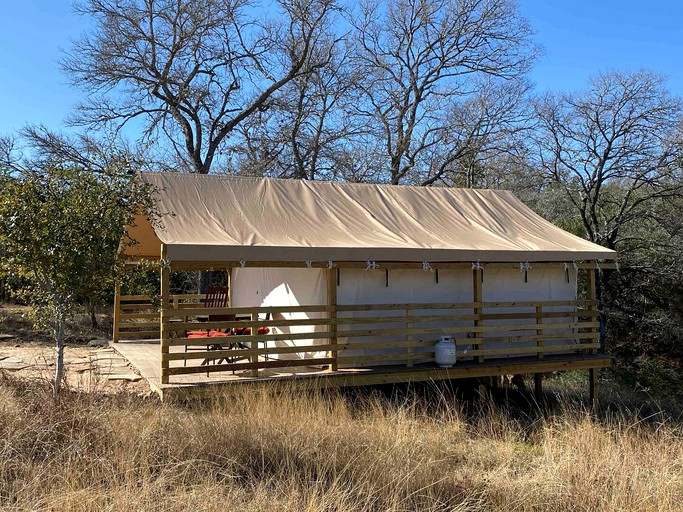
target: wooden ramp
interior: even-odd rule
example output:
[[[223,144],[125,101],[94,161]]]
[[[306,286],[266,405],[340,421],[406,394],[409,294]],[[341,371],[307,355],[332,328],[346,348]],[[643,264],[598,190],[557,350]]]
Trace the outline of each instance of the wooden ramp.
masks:
[[[171,384],[161,384],[160,348],[158,340],[124,341],[110,345],[128,360],[149,383],[151,388],[164,400],[180,400],[188,398],[206,396],[221,386],[250,385],[284,383],[288,385],[300,385],[311,388],[356,386],[453,379],[487,377],[516,374],[539,374],[548,372],[570,370],[593,370],[610,366],[612,362],[611,356],[597,354],[546,355],[542,360],[535,357],[520,357],[483,361],[459,361],[453,368],[440,368],[434,364],[416,364],[411,367],[400,365],[340,369],[333,371],[317,367],[297,368],[297,371],[275,371],[261,370],[258,377],[253,377],[251,372],[222,372],[198,374],[175,375]]]

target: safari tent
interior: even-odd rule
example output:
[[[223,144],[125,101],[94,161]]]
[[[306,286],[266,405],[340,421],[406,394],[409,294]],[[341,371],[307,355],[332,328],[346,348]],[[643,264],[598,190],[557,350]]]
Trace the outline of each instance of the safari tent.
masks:
[[[123,352],[144,340],[158,340],[158,387],[293,379],[314,380],[322,385],[345,385],[519,373],[537,373],[566,368],[589,368],[593,384],[595,369],[609,364],[610,360],[599,353],[598,304],[595,294],[596,271],[613,266],[617,253],[574,236],[541,218],[508,191],[401,186],[168,173],[142,173],[140,178],[153,186],[159,219],[138,216],[128,230],[120,255],[133,263],[143,260],[161,261],[161,312],[152,311],[148,297],[117,294],[114,341]],[[204,307],[202,295],[171,296],[168,289],[169,274],[176,270],[227,270],[229,275],[228,299],[222,307]],[[454,337],[459,361],[447,370],[434,365],[434,345],[443,333]],[[577,297],[579,275],[586,276],[587,296]],[[198,330],[206,329],[206,337],[188,337]]]

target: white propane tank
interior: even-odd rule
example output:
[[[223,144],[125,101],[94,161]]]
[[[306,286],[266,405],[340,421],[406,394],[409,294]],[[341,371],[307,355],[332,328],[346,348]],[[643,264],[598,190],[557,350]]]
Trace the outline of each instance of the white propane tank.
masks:
[[[440,337],[440,341],[435,346],[435,361],[438,366],[444,368],[453,366],[456,362],[456,347],[451,336],[444,335]]]

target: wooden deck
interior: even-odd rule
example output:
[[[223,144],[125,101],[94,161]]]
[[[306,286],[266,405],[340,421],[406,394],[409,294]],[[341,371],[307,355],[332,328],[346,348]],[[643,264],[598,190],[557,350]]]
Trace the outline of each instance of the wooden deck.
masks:
[[[433,363],[417,364],[411,367],[404,365],[387,365],[371,367],[340,369],[334,371],[313,367],[297,367],[294,372],[283,369],[259,369],[259,377],[254,377],[250,371],[223,372],[175,375],[171,384],[161,384],[160,346],[158,340],[124,341],[111,344],[113,348],[128,360],[149,383],[151,388],[165,400],[178,400],[203,395],[219,386],[229,386],[237,384],[256,384],[281,382],[315,388],[355,386],[451,379],[486,377],[513,374],[533,374],[574,369],[591,370],[610,366],[612,361],[609,356],[597,354],[547,355],[542,359],[535,357],[518,357],[483,361],[459,361],[454,368],[440,368]]]

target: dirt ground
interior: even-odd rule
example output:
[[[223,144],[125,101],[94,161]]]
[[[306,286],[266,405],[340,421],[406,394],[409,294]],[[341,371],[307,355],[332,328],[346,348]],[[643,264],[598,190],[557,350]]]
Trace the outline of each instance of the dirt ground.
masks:
[[[142,396],[151,394],[148,384],[125,359],[107,345],[109,337],[101,332],[91,332],[77,323],[70,326],[65,349],[66,383],[71,389],[90,393],[130,393]],[[0,303],[0,372],[8,372],[19,378],[52,380],[55,369],[55,354],[54,345],[48,333],[34,331],[28,315],[30,311],[28,307]],[[106,325],[106,315],[102,317]]]

